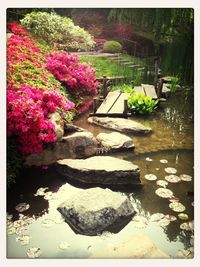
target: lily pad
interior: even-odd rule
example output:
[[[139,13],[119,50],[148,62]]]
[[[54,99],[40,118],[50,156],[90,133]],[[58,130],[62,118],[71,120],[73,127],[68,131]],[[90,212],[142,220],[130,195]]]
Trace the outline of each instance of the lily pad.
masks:
[[[67,241],[64,241],[59,244],[59,248],[63,250],[67,249],[71,246],[70,245]]]
[[[17,242],[20,242],[21,245],[28,245],[30,240],[30,236],[26,235],[18,237],[16,239]]]
[[[42,187],[38,189],[35,195],[34,193],[34,196],[44,196],[45,195],[45,191],[49,188],[47,187],[44,188]]]
[[[160,226],[164,227],[170,224],[171,221],[166,217],[165,217],[158,222]]]
[[[49,191],[45,193],[44,198],[46,200],[50,200],[54,198],[54,193],[50,191]]]
[[[189,221],[191,222],[186,222],[181,224],[180,227],[182,230],[191,231],[192,233],[194,229],[194,225],[193,221]]]
[[[165,167],[165,172],[169,173],[170,174],[176,174],[177,172],[177,170],[176,169],[171,167],[167,167],[166,169]]]
[[[151,158],[147,157],[146,160],[147,161],[151,162],[152,161],[153,161]]]
[[[32,248],[29,248],[27,252],[27,256],[30,258],[36,258],[40,257],[42,253],[40,248],[34,247],[30,247]]]
[[[136,215],[133,220],[133,223],[136,228],[143,228],[147,227],[148,223],[148,221],[144,216]]]
[[[192,181],[192,176],[186,174],[182,174],[181,173],[180,178],[182,181],[187,181],[188,182]]]
[[[29,209],[30,207],[30,205],[26,203],[20,203],[14,208],[19,212],[23,212]]]
[[[151,222],[157,222],[164,218],[166,216],[162,213],[156,213],[152,215],[150,219]]]
[[[8,221],[12,220],[13,216],[12,214],[8,214],[7,213],[6,218]]]
[[[22,236],[29,234],[28,233],[28,227],[27,226],[24,226],[16,228],[15,233],[17,234],[15,235]]]
[[[14,226],[9,226],[11,227],[7,227],[7,234],[10,235],[15,234],[15,230],[16,230]]]
[[[173,196],[168,200],[171,202],[179,202],[180,199],[177,197]]]
[[[181,181],[180,177],[176,175],[172,175],[174,174],[166,176],[165,177],[165,178],[168,182],[173,183],[177,183]]]
[[[176,221],[178,219],[173,215],[166,215],[165,218],[172,222],[172,221]]]
[[[42,227],[48,228],[53,226],[54,222],[53,220],[49,219],[44,219],[42,222]]]
[[[161,159],[160,162],[164,164],[167,164],[168,162],[169,161],[165,159]]]
[[[179,213],[181,214],[178,214],[179,219],[184,220],[188,220],[189,216],[188,215],[184,213]]]
[[[22,227],[27,225],[27,224],[24,220],[20,219],[21,220],[17,220],[13,222],[14,227],[17,228]]]
[[[164,180],[158,180],[156,183],[157,185],[165,188],[168,184],[168,182]]]
[[[152,181],[157,179],[157,176],[153,174],[147,174],[144,176],[146,180],[148,180]]]
[[[164,188],[159,188],[155,191],[156,195],[158,195],[160,197],[165,198],[169,198],[173,196],[173,192],[171,190]]]
[[[173,202],[169,204],[169,206],[173,211],[178,212],[182,212],[186,209],[184,205],[179,202]]]

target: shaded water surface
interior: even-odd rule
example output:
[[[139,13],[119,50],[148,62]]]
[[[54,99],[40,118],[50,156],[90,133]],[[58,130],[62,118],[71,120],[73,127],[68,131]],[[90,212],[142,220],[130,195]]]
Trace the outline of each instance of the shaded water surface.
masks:
[[[134,218],[120,231],[116,233],[105,232],[101,235],[93,236],[86,236],[74,233],[74,232],[67,223],[63,222],[56,207],[68,197],[87,188],[86,185],[81,184],[70,181],[58,174],[54,165],[49,166],[48,168],[36,167],[24,169],[18,184],[8,191],[7,212],[14,217],[9,218],[8,229],[9,233],[7,237],[7,258],[27,258],[27,252],[29,248],[34,247],[40,248],[42,253],[40,258],[88,258],[92,254],[100,250],[110,243],[114,244],[118,244],[128,239],[138,233],[142,233],[154,241],[157,246],[173,258],[179,258],[190,257],[193,245],[193,229],[187,230],[179,228],[183,222],[189,222],[193,220],[193,186],[194,182],[193,161],[193,109],[192,105],[185,104],[183,99],[179,96],[171,98],[168,101],[155,115],[148,118],[137,117],[136,120],[141,122],[151,127],[154,132],[150,135],[145,137],[133,136],[133,140],[136,147],[134,151],[114,154],[114,156],[130,161],[139,166],[141,170],[141,179],[142,185],[135,187],[112,187],[113,190],[128,196],[137,212],[137,214],[145,218],[145,223],[135,223]],[[185,206],[183,213],[188,214],[188,219],[184,221],[178,217],[179,213],[172,210],[169,206],[170,202],[169,199],[159,197],[155,192],[160,186],[156,184],[158,180],[165,180],[165,176],[168,175],[164,169],[168,167],[174,167],[177,171],[176,175],[186,174],[192,176],[192,181],[181,181],[178,183],[168,183],[166,188],[171,190],[176,200],[177,200]],[[85,116],[76,121],[76,124],[91,131],[96,135],[101,132],[110,132],[108,130],[88,124]],[[167,225],[159,222],[151,222],[151,216],[156,213],[161,213],[175,216],[176,220],[171,222]],[[22,222],[26,218],[22,214],[34,219],[22,229],[24,226],[16,226],[16,222],[20,217]],[[16,205],[23,202],[29,204],[30,208],[23,212],[19,212],[15,210]],[[46,195],[47,200],[42,196],[35,196],[37,190],[42,187],[48,187],[45,192],[53,192]],[[17,238],[24,235],[30,237],[29,243],[22,245]],[[157,180],[148,181],[144,178],[146,174],[153,174],[157,176]],[[160,163],[161,158],[167,160],[167,163]],[[62,242],[66,242],[64,246],[60,246]],[[15,226],[13,229],[13,222],[15,222]]]

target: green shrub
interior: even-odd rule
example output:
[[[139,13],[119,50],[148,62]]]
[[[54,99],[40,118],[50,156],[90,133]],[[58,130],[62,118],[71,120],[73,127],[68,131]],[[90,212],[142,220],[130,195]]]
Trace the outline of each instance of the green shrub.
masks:
[[[35,35],[43,39],[50,44],[58,44],[62,45],[62,49],[68,50],[79,51],[86,51],[91,49],[95,45],[94,38],[88,32],[78,26],[75,26],[73,22],[70,18],[60,16],[54,13],[40,12],[31,12],[24,17],[21,21],[22,26]]]
[[[152,113],[156,108],[158,101],[159,100],[151,100],[153,99],[149,96],[145,96],[145,94],[144,93],[136,94],[134,92],[129,96],[128,101],[128,106],[131,111],[141,114],[145,114]]]
[[[174,93],[175,93],[179,84],[180,80],[178,76],[173,76],[175,77],[172,77],[170,85],[170,87],[169,87],[171,92]]]
[[[112,53],[118,53],[122,51],[122,46],[119,42],[115,41],[108,41],[104,43],[103,52]]]

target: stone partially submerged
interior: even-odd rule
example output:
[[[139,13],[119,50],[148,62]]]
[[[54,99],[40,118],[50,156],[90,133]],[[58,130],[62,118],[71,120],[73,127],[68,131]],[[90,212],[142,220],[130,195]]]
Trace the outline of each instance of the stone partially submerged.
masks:
[[[121,184],[139,184],[140,182],[139,175],[140,177],[140,171],[137,165],[135,165],[131,162],[112,157],[108,156],[96,156],[85,159],[66,159],[57,161],[57,168],[59,173],[71,179],[90,184],[105,184],[109,185],[116,184],[114,185]]]
[[[110,244],[105,247],[105,248],[98,251],[94,253],[89,257],[91,258],[108,258],[135,259],[163,259],[170,258],[168,255],[155,245],[155,243],[148,237],[144,235],[140,234],[138,235],[132,236],[131,238],[125,241],[121,244],[115,246]]]
[[[109,133],[101,133],[97,135],[96,139],[100,142],[103,147],[109,151],[114,151],[128,149],[134,148],[133,140],[129,137],[123,134],[116,132],[113,132]]]
[[[146,134],[152,131],[151,129],[152,128],[146,127],[140,123],[137,122],[132,120],[121,118],[100,117],[99,117],[90,117],[89,119],[88,117],[88,122],[91,123],[101,126],[105,128],[111,129],[117,131],[125,133],[136,134]]]
[[[56,162],[56,161],[60,159],[73,158],[83,158],[91,156],[96,154],[97,150],[97,142],[92,133],[85,131],[79,132],[76,132],[69,135],[63,137],[60,141],[50,144],[47,148],[43,150],[41,154],[31,154],[27,156],[25,160],[25,164],[30,166],[34,165],[38,166],[51,164]]]
[[[86,235],[96,235],[101,233],[106,230],[111,231],[119,227],[120,228],[124,227],[130,220],[135,213],[135,211],[129,199],[125,196],[119,193],[111,191],[110,189],[102,189],[97,187],[95,188],[87,189],[79,193],[77,193],[68,199],[58,207],[58,211],[63,215],[67,223],[73,228],[75,232]]]

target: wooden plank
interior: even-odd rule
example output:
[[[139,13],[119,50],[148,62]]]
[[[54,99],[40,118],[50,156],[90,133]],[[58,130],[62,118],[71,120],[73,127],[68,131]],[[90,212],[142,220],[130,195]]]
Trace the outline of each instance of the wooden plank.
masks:
[[[153,99],[157,99],[158,97],[154,86],[152,85],[146,84],[142,84],[142,86],[147,96],[153,97],[151,98]]]
[[[146,94],[142,86],[135,86],[134,88],[135,94],[144,93],[146,96]]]
[[[107,113],[109,111],[113,104],[117,99],[120,95],[121,94],[120,91],[116,91],[112,92],[109,92],[107,96],[103,102],[97,110],[96,113],[100,113],[99,114],[103,113]]]
[[[108,114],[123,114],[124,110],[124,100],[127,100],[130,94],[128,93],[122,93],[117,100],[113,106],[109,111]]]

